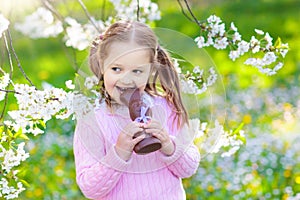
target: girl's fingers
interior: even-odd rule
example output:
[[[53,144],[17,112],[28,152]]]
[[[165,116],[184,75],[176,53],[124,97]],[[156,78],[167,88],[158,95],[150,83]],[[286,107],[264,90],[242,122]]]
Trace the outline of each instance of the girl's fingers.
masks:
[[[133,146],[134,146],[145,138],[145,134],[143,134],[137,137],[132,140],[133,144]]]

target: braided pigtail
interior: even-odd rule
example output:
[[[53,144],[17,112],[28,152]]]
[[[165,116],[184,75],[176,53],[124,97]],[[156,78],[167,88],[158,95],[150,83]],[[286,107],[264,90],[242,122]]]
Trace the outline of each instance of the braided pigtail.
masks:
[[[177,114],[176,119],[179,127],[185,123],[188,123],[188,115],[186,110],[183,104],[181,95],[180,90],[180,83],[179,79],[178,74],[168,54],[162,47],[158,46],[157,51],[157,59],[156,72],[153,78],[153,83],[155,83],[158,77],[159,79],[161,88],[163,89],[166,98],[168,102],[174,105],[176,110],[175,111]]]

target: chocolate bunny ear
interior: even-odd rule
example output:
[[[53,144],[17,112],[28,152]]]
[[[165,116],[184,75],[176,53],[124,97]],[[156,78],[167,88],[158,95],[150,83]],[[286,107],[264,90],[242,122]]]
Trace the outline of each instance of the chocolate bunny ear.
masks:
[[[140,93],[139,92],[138,88],[129,88],[125,90],[121,93],[120,98],[121,102],[125,104],[125,105],[129,107],[131,97],[133,96],[134,92],[138,91],[136,92]]]

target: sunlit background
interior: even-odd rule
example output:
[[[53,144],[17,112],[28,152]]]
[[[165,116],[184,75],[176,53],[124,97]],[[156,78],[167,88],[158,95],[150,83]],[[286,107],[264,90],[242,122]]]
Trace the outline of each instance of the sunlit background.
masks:
[[[217,154],[205,155],[200,164],[197,174],[191,178],[184,180],[184,185],[187,192],[187,199],[211,199],[215,200],[232,199],[300,199],[300,66],[300,31],[299,27],[300,11],[300,1],[296,0],[206,0],[189,1],[196,16],[200,19],[205,19],[212,14],[220,16],[228,26],[231,21],[235,22],[241,34],[249,40],[255,29],[260,29],[270,33],[273,38],[281,37],[283,41],[289,43],[290,49],[285,61],[285,65],[275,76],[267,76],[260,73],[256,69],[243,64],[245,59],[241,58],[234,62],[229,59],[227,51],[218,51],[212,48],[205,49],[215,63],[226,89],[227,105],[226,126],[230,128],[236,127],[243,122],[247,143],[233,156],[224,158]],[[72,140],[74,128],[74,121],[50,120],[48,124],[46,133],[31,140],[28,146],[31,156],[23,166],[27,173],[24,175],[29,184],[27,190],[22,193],[20,199],[84,199],[75,182],[75,174],[72,147]],[[87,50],[80,51],[65,47],[62,36],[56,38],[32,40],[10,27],[15,49],[27,74],[38,87],[48,84],[64,88],[66,80],[74,78],[74,73],[85,62],[88,54]],[[199,28],[185,17],[176,1],[169,1],[157,0],[162,19],[151,25],[167,28],[181,32],[193,38],[199,35]],[[34,11],[41,3],[36,0],[0,0],[0,10],[12,23],[22,21],[24,16]],[[71,1],[53,1],[57,8],[63,16],[69,15],[83,22],[88,21],[77,0]],[[110,6],[107,1],[99,1],[85,0],[85,4],[90,13],[97,18],[106,17],[112,14],[109,10]],[[15,82],[26,82],[16,67],[13,76]],[[0,63],[3,67],[7,64],[2,54]],[[16,103],[10,102],[9,109],[16,108]]]

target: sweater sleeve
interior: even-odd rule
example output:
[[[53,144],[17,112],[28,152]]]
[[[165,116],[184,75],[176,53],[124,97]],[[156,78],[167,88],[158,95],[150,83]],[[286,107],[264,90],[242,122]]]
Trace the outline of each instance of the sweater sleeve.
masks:
[[[161,154],[160,158],[167,166],[170,171],[176,176],[180,178],[187,178],[195,174],[198,168],[200,160],[200,154],[198,148],[193,144],[193,140],[190,141],[186,140],[186,138],[182,140],[182,136],[173,137],[175,136],[171,137],[175,147],[175,149],[174,153],[170,156],[166,156],[162,154]],[[186,134],[188,133],[183,133],[183,131],[182,130],[180,134]],[[185,129],[184,131],[191,131],[186,129]]]
[[[105,196],[115,187],[119,180],[122,175],[122,169],[126,170],[125,169],[128,163],[119,158],[115,151],[113,144],[110,149],[105,149],[105,143],[103,139],[102,134],[99,134],[99,129],[94,127],[97,123],[90,119],[88,124],[86,120],[78,122],[76,127],[73,144],[74,153],[76,170],[76,180],[78,185],[82,192],[87,198],[94,199],[100,198]]]
[[[177,122],[176,113],[172,110],[174,110],[170,104],[165,104],[165,106],[167,117],[167,124],[166,128],[170,135],[175,147],[174,153],[170,156],[168,156],[161,154],[159,158],[165,163],[170,171],[176,176],[180,178],[186,178],[191,176],[195,173],[198,168],[200,160],[200,153],[198,148],[194,145],[193,141],[195,137],[196,132],[199,128],[199,121],[195,120],[190,120],[189,125],[185,124],[179,129],[177,129]]]

